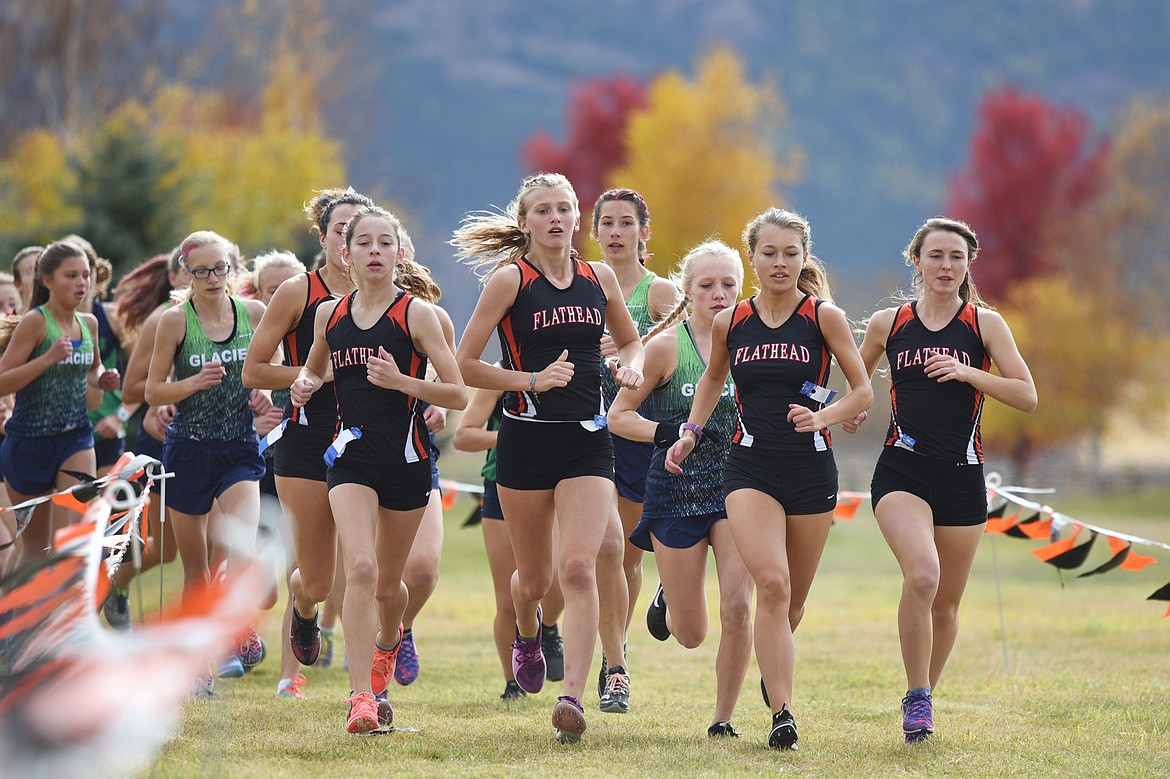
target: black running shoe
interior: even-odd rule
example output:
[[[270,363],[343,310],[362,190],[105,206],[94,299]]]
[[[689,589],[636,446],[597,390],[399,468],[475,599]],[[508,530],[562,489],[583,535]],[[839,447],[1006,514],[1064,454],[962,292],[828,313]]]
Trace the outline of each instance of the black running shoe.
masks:
[[[517,682],[509,679],[506,683],[505,691],[500,696],[501,700],[506,702],[510,701],[527,699],[527,692],[522,689]]]
[[[772,715],[772,726],[768,741],[768,746],[775,749],[786,750],[796,750],[798,737],[793,715],[786,707]]]
[[[300,664],[311,667],[317,660],[321,650],[321,635],[318,625],[318,616],[316,612],[311,619],[306,619],[300,616],[294,606],[292,610],[292,618],[289,631],[289,636],[292,652]]]
[[[564,679],[564,659],[563,640],[559,632],[558,624],[554,624],[550,626],[544,626],[542,632],[542,650],[544,654],[546,663],[546,678],[550,681],[560,681]]]
[[[740,734],[735,730],[730,721],[724,721],[720,722],[716,722],[709,726],[707,733],[709,737],[715,738],[718,737],[727,737],[738,738]]]
[[[600,710],[609,713],[627,713],[629,709],[630,683],[629,676],[621,666],[615,666],[607,669],[605,690],[600,697]]]
[[[671,635],[666,619],[667,611],[667,606],[664,595],[664,590],[660,581],[652,599],[648,605],[646,613],[646,621],[648,630],[653,637],[660,641],[666,641]]]

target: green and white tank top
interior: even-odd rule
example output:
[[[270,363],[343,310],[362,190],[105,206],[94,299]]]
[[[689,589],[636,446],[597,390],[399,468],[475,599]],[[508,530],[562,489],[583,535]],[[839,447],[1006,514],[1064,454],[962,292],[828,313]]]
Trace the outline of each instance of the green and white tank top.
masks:
[[[247,309],[242,301],[230,297],[235,313],[235,322],[231,335],[222,342],[209,339],[201,324],[191,299],[183,305],[186,319],[186,334],[177,351],[173,364],[175,381],[180,381],[200,372],[205,363],[220,362],[227,372],[219,385],[197,392],[176,404],[176,417],[167,430],[167,440],[196,440],[245,441],[256,439],[252,413],[248,406],[250,391],[242,383],[242,369],[253,330]]]
[[[642,278],[625,302],[626,307],[635,323],[639,336],[644,337],[652,328],[656,324],[649,306],[648,297],[649,290],[657,275],[651,272]],[[619,389],[607,365],[603,361],[602,370],[602,390],[607,410],[613,402]],[[639,407],[639,412],[649,418],[652,412],[652,408],[649,399]]]
[[[80,314],[76,311],[74,316],[81,332],[81,340],[73,340],[73,350],[69,357],[51,366],[15,394],[15,407],[6,427],[7,433],[27,437],[49,436],[91,425],[87,416],[86,393],[86,376],[94,364],[95,354],[93,335]],[[61,327],[43,305],[36,309],[45,320],[45,336],[30,356],[30,361],[44,355],[63,334]]]

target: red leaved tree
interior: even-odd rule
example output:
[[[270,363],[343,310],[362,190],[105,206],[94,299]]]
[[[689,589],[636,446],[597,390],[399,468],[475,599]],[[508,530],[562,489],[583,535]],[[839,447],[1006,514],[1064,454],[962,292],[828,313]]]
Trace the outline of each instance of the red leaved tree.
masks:
[[[951,181],[948,213],[973,225],[982,248],[971,272],[982,294],[994,302],[1011,325],[1022,354],[1030,366],[1039,397],[1038,412],[1027,416],[995,402],[985,408],[983,431],[988,447],[1011,455],[1020,479],[1028,478],[1036,453],[1047,448],[1102,436],[1110,410],[1126,402],[1125,392],[1103,392],[1093,366],[1109,365],[1110,377],[1125,386],[1136,376],[1138,342],[1127,336],[1126,308],[1118,303],[1116,276],[1104,267],[1113,259],[1101,249],[1112,244],[1109,223],[1100,216],[1109,146],[1093,136],[1088,120],[1079,113],[1009,89],[986,96],[980,107],[981,122],[972,139],[969,168]]]
[[[619,75],[610,78],[590,81],[573,89],[567,118],[568,138],[564,143],[557,143],[546,130],[532,136],[521,148],[522,163],[530,171],[562,172],[573,183],[584,216],[604,190],[608,174],[625,164],[627,152],[625,133],[628,118],[632,112],[646,106],[645,85],[629,76]],[[583,230],[573,238],[579,250],[583,244],[588,225],[583,225]]]
[[[981,251],[972,273],[980,290],[989,300],[1003,299],[1012,284],[1056,269],[1067,256],[1068,243],[1086,211],[1094,204],[1103,182],[1102,173],[1108,150],[1106,142],[1093,139],[1087,118],[1076,110],[1059,108],[1034,95],[1025,95],[1010,88],[987,95],[979,107],[980,123],[972,138],[969,167],[950,181],[947,214],[970,223],[980,237]]]

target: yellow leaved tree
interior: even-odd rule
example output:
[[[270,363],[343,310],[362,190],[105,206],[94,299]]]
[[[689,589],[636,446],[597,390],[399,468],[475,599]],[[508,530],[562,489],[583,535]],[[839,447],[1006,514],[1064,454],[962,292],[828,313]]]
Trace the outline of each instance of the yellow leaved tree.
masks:
[[[775,149],[775,139],[786,121],[786,109],[773,78],[752,84],[741,61],[731,49],[722,46],[711,49],[698,65],[694,81],[673,70],[656,77],[647,90],[647,107],[632,114],[627,127],[628,163],[610,176],[610,185],[635,188],[645,197],[651,212],[650,268],[663,276],[688,249],[715,234],[734,247],[739,247],[742,229],[747,220],[768,207],[784,204],[779,187],[797,181],[800,162],[799,150],[789,147],[781,158]]]
[[[81,216],[78,209],[65,197],[75,184],[75,175],[69,164],[69,157],[61,137],[45,129],[36,129],[25,133],[15,142],[8,155],[0,161],[0,235],[19,236],[18,242],[25,243],[50,241],[69,231]]]
[[[1147,344],[1118,308],[1115,296],[1081,290],[1067,274],[1051,274],[1028,279],[1013,285],[1000,309],[1035,380],[1039,401],[1036,411],[1028,415],[991,400],[984,408],[982,430],[986,448],[1011,454],[1023,479],[1028,476],[1033,457],[1043,448],[1059,446],[1102,434],[1112,412],[1129,402],[1132,381]]]

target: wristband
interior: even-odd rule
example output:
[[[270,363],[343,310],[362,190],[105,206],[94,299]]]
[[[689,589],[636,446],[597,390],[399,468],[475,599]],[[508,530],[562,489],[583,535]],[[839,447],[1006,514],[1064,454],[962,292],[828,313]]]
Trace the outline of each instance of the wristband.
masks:
[[[535,392],[536,390],[536,385],[538,374],[537,372],[532,372],[530,379],[530,391]]]
[[[703,428],[690,422],[683,422],[679,428],[679,436],[680,440],[685,431],[691,431],[695,436],[696,447],[703,437]]]
[[[678,427],[668,422],[659,422],[656,428],[653,442],[656,447],[665,449],[671,446],[679,440]]]
[[[131,418],[131,414],[122,406],[118,406],[114,413],[117,419],[124,424]]]

